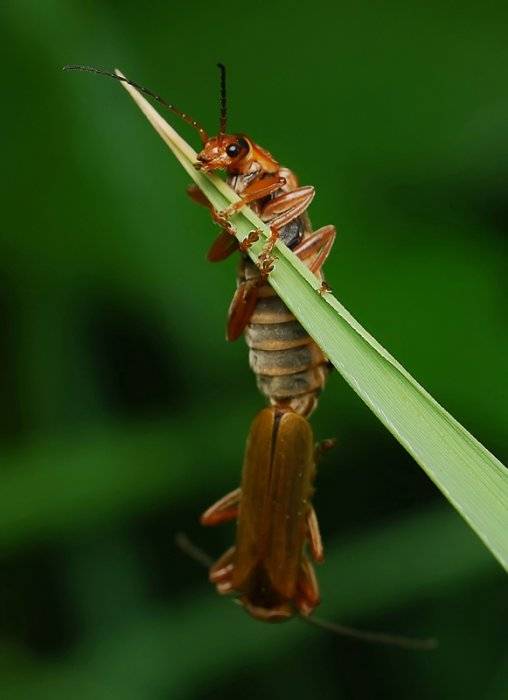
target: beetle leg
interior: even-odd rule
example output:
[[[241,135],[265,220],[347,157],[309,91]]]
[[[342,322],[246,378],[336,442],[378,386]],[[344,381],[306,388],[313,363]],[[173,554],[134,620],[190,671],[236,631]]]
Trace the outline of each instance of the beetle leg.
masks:
[[[255,619],[266,622],[279,622],[290,619],[294,614],[294,608],[291,603],[283,602],[273,607],[268,608],[262,606],[256,605],[250,600],[248,596],[243,596],[238,599],[249,614]]]
[[[228,257],[239,249],[245,253],[259,239],[261,232],[259,229],[254,229],[239,243],[237,239],[228,232],[224,231],[216,238],[209,250],[207,256],[208,261],[213,262],[220,262]]]
[[[297,591],[294,602],[301,616],[308,616],[319,603],[320,597],[318,584],[313,567],[306,557],[304,557],[301,567]]]
[[[280,233],[280,229],[272,225],[270,228],[270,234],[258,257],[258,261],[257,265],[260,272],[260,277],[261,283],[264,283],[267,279],[269,275],[273,270],[276,259],[272,254],[273,249],[277,240],[278,240]]]
[[[187,187],[187,194],[194,202],[206,207],[210,209],[212,206],[210,202],[200,188],[198,188],[196,184],[192,184]]]
[[[285,167],[281,167],[278,174],[286,180],[287,190],[290,191],[296,190],[299,186],[299,182],[297,177],[294,172]]]
[[[307,266],[314,274],[320,271],[332,248],[336,235],[336,229],[332,224],[319,229],[310,236],[299,243],[293,250],[293,251]]]
[[[309,509],[307,516],[307,536],[310,547],[310,551],[315,562],[322,562],[324,558],[323,546],[319,526],[315,510],[312,506]]]
[[[289,223],[302,214],[309,206],[315,194],[315,189],[311,186],[304,186],[292,191],[281,194],[267,202],[261,213],[261,219],[275,228],[281,228]]]
[[[209,262],[219,262],[227,258],[239,248],[239,244],[236,238],[226,231],[222,231],[212,244],[207,254],[207,258]]]
[[[218,262],[225,259],[238,249],[238,242],[235,237],[235,232],[231,224],[216,211],[204,194],[196,185],[189,185],[186,192],[193,201],[211,210],[212,218],[223,227],[224,231],[217,237],[208,251],[207,258],[210,262]]]
[[[212,219],[223,228],[225,232],[234,237],[236,233],[234,226],[230,223],[227,217],[223,215],[223,213],[216,210],[215,208],[211,207],[210,212],[211,210]]]
[[[337,442],[336,438],[328,438],[330,439],[325,439],[315,444],[314,453],[314,459],[317,464],[321,459],[327,452],[335,447]]]
[[[241,493],[241,489],[237,488],[224,496],[215,503],[202,514],[200,518],[200,524],[207,526],[212,526],[233,520],[238,516],[238,505],[240,501]]]
[[[236,340],[243,332],[249,321],[255,308],[258,296],[259,280],[255,279],[243,282],[238,286],[231,303],[228,314],[228,319],[226,336],[227,340],[232,341]]]
[[[258,241],[261,234],[262,233],[260,229],[255,229],[249,232],[249,233],[242,241],[239,245],[241,252],[247,252],[250,247],[256,242]]]
[[[268,202],[264,207],[260,215],[262,220],[270,225],[271,234],[261,252],[259,256],[260,263],[259,267],[264,280],[268,277],[273,268],[274,259],[271,255],[281,229],[306,211],[316,192],[312,186],[305,186],[292,191],[281,194]]]
[[[333,291],[331,287],[327,282],[323,280],[320,287],[317,291],[320,296],[322,296],[327,293],[332,293]]]
[[[233,560],[235,552],[235,547],[231,547],[211,566],[209,573],[209,580],[216,585],[218,593],[223,594],[227,594],[232,591],[232,575],[234,567],[234,563]]]
[[[228,218],[235,214],[245,206],[255,201],[266,197],[280,189],[286,184],[286,178],[275,175],[255,180],[248,185],[242,193],[240,200],[232,204],[220,213],[223,217]]]

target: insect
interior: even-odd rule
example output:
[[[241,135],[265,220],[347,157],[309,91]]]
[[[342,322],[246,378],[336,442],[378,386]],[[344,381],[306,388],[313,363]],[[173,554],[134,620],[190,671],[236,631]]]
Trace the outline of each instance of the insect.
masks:
[[[151,91],[120,75],[88,66],[70,66],[66,67],[105,75],[124,82],[155,99],[196,129],[203,145],[194,167],[204,172],[223,170],[240,200],[222,212],[216,211],[196,186],[187,190],[193,200],[209,208],[213,219],[223,228],[208,252],[208,260],[217,263],[238,250],[241,255],[236,291],[229,309],[226,336],[234,341],[244,333],[249,350],[249,361],[259,388],[268,400],[269,406],[258,413],[251,426],[246,446],[241,485],[211,506],[200,518],[203,525],[215,525],[237,519],[236,544],[210,566],[209,576],[220,594],[234,594],[250,615],[259,620],[274,622],[286,620],[295,615],[327,629],[364,640],[418,649],[434,648],[434,640],[418,640],[357,630],[308,617],[319,602],[319,590],[312,564],[306,552],[307,544],[314,562],[323,561],[323,549],[317,518],[311,502],[316,465],[320,455],[335,444],[331,439],[315,445],[308,418],[314,410],[330,368],[326,357],[270,286],[269,277],[276,262],[273,251],[278,240],[290,248],[321,281],[320,295],[332,291],[322,277],[322,267],[332,248],[336,234],[334,226],[325,226],[312,233],[307,210],[314,196],[314,187],[299,185],[295,174],[279,164],[272,155],[244,134],[228,134],[225,68],[219,63],[221,74],[221,106],[219,135],[211,137],[197,121]],[[255,229],[239,244],[230,217],[248,205],[270,227],[270,234],[255,264],[246,254],[261,233]],[[196,559],[208,566],[208,557],[183,538],[179,545]]]
[[[316,459],[323,446],[315,446],[310,425],[305,419],[291,410],[274,406],[263,410],[254,419],[247,441],[241,488],[231,492],[205,512],[201,518],[202,525],[213,525],[238,519],[236,545],[228,550],[210,569],[210,579],[221,594],[240,592],[240,601],[253,617],[267,621],[283,621],[296,613],[306,616],[319,604],[319,589],[312,565],[304,550],[305,541],[309,543],[312,558],[319,563],[323,558],[323,549],[315,512],[310,502]]]
[[[322,267],[331,250],[335,237],[335,227],[326,226],[313,233],[306,211],[316,193],[312,186],[300,186],[293,172],[279,164],[271,154],[244,134],[227,134],[226,68],[219,63],[221,74],[221,102],[219,135],[211,137],[197,121],[150,91],[116,74],[85,66],[67,66],[106,75],[130,84],[165,105],[196,130],[203,144],[194,167],[204,172],[223,170],[240,200],[221,213],[216,211],[196,186],[187,190],[193,200],[209,208],[212,216],[222,229],[208,252],[208,261],[219,262],[239,249],[241,257],[236,290],[229,309],[226,336],[232,342],[244,333],[249,350],[249,361],[259,388],[271,405],[255,418],[248,439],[241,487],[221,499],[202,516],[201,522],[207,526],[238,518],[236,544],[210,569],[210,578],[220,593],[236,593],[250,614],[260,620],[283,620],[296,613],[308,616],[319,602],[318,584],[311,563],[303,549],[308,541],[314,561],[322,561],[323,553],[317,518],[310,503],[315,467],[314,437],[307,419],[315,408],[330,368],[327,358],[270,286],[269,277],[274,265],[273,250],[277,239],[289,247],[321,281]],[[255,265],[247,255],[248,248],[259,238],[259,231],[253,230],[240,245],[229,219],[244,206],[250,206],[270,228],[270,235]]]
[[[226,170],[230,184],[241,200],[222,212],[212,211],[212,216],[224,229],[210,248],[208,259],[215,262],[223,259],[239,248],[228,218],[248,204],[270,228],[270,235],[255,265],[245,253],[260,233],[254,229],[239,246],[242,255],[235,293],[228,314],[227,338],[234,341],[244,332],[249,351],[250,365],[256,376],[258,387],[273,407],[264,410],[255,418],[248,437],[241,486],[213,505],[201,518],[202,524],[211,525],[234,519],[238,520],[236,544],[210,568],[210,579],[221,594],[236,593],[247,611],[256,619],[281,622],[295,614],[309,615],[319,603],[319,589],[312,565],[304,550],[307,541],[314,561],[323,561],[323,550],[317,518],[310,501],[315,470],[314,438],[307,418],[317,405],[317,397],[324,386],[329,367],[326,357],[270,286],[269,276],[274,264],[272,253],[276,240],[282,240],[321,280],[321,269],[335,240],[335,228],[327,225],[313,234],[306,211],[314,196],[314,187],[300,187],[295,175],[276,161],[271,154],[243,134],[226,134],[227,113],[224,65],[219,64],[221,71],[221,114],[219,135],[211,138],[204,135],[204,147],[198,155],[196,167],[202,171]],[[197,202],[210,206],[197,188],[191,187],[188,192]]]

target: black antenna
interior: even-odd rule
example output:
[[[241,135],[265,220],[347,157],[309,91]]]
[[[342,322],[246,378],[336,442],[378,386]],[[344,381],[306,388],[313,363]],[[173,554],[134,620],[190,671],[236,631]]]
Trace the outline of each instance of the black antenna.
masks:
[[[220,134],[225,134],[227,126],[227,104],[226,81],[226,69],[225,64],[219,63],[217,65],[220,70]]]
[[[432,638],[422,639],[362,630],[339,624],[313,616],[309,617],[299,614],[298,619],[312,626],[329,631],[340,636],[346,636],[363,642],[394,646],[409,650],[421,650],[425,651],[437,648],[439,642]],[[180,532],[175,535],[175,544],[179,549],[197,563],[206,568],[210,567],[213,562],[212,558],[200,548],[193,544],[185,533]],[[234,602],[239,602],[236,598]]]
[[[315,616],[309,617],[299,615],[300,619],[307,624],[329,631],[341,636],[346,636],[363,642],[395,646],[403,649],[428,651],[437,648],[438,644],[437,640],[433,638],[415,638],[357,629],[332,622]]]
[[[205,144],[209,137],[205,129],[194,119],[179,109],[174,105],[167,102],[161,97],[150,90],[142,86],[137,83],[117,74],[101,69],[94,67],[82,65],[65,65],[62,70],[76,70],[93,73],[106,76],[126,83],[132,86],[141,92],[151,97],[164,106],[176,114],[187,123],[194,127],[197,130],[202,142]]]
[[[195,545],[184,532],[178,532],[175,536],[175,544],[180,550],[195,562],[206,568],[210,568],[213,563],[213,559],[203,550]]]

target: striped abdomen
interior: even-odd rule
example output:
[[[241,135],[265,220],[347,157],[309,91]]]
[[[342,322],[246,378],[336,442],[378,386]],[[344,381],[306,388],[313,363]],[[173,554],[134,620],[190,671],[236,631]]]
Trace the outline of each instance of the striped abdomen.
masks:
[[[301,415],[308,417],[317,404],[317,397],[324,385],[328,371],[327,360],[320,349],[292,314],[288,308],[267,283],[259,287],[256,306],[245,331],[245,338],[250,350],[249,355],[250,366],[256,375],[258,388],[270,401],[272,405],[289,408]],[[239,273],[239,283],[260,276],[257,267],[248,259],[243,259]]]

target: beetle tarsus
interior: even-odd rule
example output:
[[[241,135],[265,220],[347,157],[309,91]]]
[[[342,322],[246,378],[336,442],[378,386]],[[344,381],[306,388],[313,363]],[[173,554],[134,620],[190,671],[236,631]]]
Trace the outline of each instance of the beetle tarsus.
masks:
[[[249,250],[252,245],[258,241],[262,232],[260,229],[255,229],[250,231],[248,235],[242,240],[239,247],[242,252],[245,253]]]
[[[223,217],[223,212],[220,212],[212,208],[211,212],[213,220],[225,231],[232,236],[236,236],[236,230],[227,217]]]

